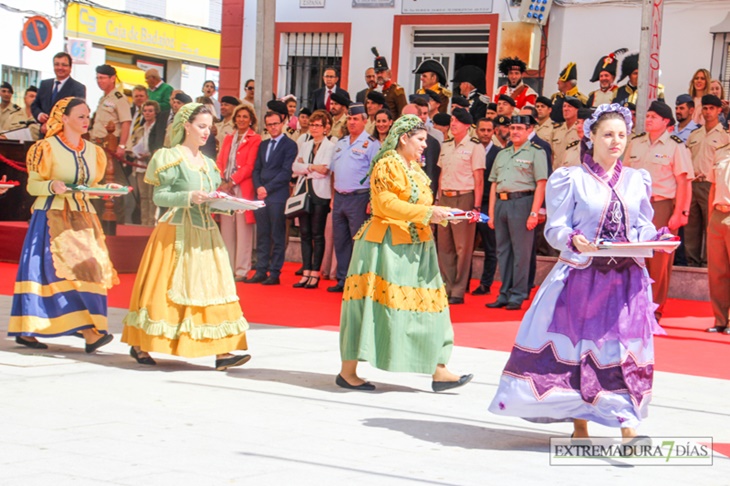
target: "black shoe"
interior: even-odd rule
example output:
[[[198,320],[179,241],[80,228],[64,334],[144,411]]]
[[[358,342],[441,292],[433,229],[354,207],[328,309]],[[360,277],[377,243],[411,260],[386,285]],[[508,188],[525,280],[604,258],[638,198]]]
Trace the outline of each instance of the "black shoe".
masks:
[[[33,349],[48,349],[47,345],[38,341],[33,341],[24,339],[20,336],[16,336],[15,341],[16,343],[27,347]]]
[[[507,306],[508,304],[504,302],[499,301],[495,301],[495,302],[485,304],[486,307],[489,308],[502,308]]]
[[[723,333],[727,332],[728,327],[722,326],[715,326],[706,329],[705,332],[712,333]],[[17,339],[16,337],[16,341],[17,343]]]
[[[328,292],[335,293],[340,292],[340,293],[344,291],[344,285],[342,285],[338,283],[337,285],[329,287],[327,289]]]
[[[296,276],[303,276],[304,268],[303,266],[299,268],[295,273]]]
[[[318,288],[319,280],[320,282],[320,277],[316,276],[310,276],[304,288],[309,289],[314,289]]]
[[[479,285],[475,290],[471,292],[471,295],[477,295],[475,296],[482,295],[486,295],[490,294],[490,288],[484,285]]]
[[[85,353],[93,353],[101,347],[109,343],[113,340],[113,334],[105,334],[99,339],[95,342],[91,344],[86,344],[85,349]]]
[[[521,304],[519,303],[511,303],[513,302],[509,303],[505,306],[506,311],[507,310],[520,310],[521,308]]]
[[[245,283],[250,284],[257,283],[261,283],[265,281],[268,278],[266,274],[262,273],[256,273],[251,278],[247,278],[242,281]]]
[[[234,278],[235,283],[236,282],[244,282],[248,279],[244,276],[238,276]]]
[[[375,387],[372,383],[366,382],[358,386],[354,386],[350,384],[339,374],[338,374],[335,381],[338,386],[342,388],[354,390],[365,391],[374,391]]]
[[[448,303],[449,305],[453,305],[464,304],[464,298],[462,297],[452,297],[448,298]]]
[[[136,350],[135,351],[134,347],[130,347],[130,356],[132,356],[137,362],[137,363],[145,365],[156,365],[156,361],[150,356],[140,357]]]
[[[261,284],[264,285],[279,285],[281,280],[277,277],[275,277],[269,276],[269,277],[262,281]]]
[[[240,366],[248,362],[252,358],[248,353],[243,355],[235,355],[231,357],[227,358],[220,359],[216,359],[215,364],[215,369],[219,371],[223,371],[229,368],[233,367]]]
[[[466,384],[472,380],[474,374],[469,374],[467,375],[463,375],[456,381],[443,382],[439,381],[432,381],[432,390],[435,392],[440,392],[460,387]]]
[[[306,276],[304,276],[303,279],[296,283],[291,286],[294,288],[305,288],[308,282],[310,277]]]

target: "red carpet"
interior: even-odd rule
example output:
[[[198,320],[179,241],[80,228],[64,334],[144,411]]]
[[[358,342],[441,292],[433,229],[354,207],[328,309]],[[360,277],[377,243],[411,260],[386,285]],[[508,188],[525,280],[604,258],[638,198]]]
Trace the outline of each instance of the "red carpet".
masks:
[[[709,334],[702,331],[713,324],[709,302],[674,300],[668,301],[662,325],[669,335],[656,338],[656,368],[661,371],[725,379],[730,379],[730,367],[717,365],[724,362],[730,350],[730,336]],[[314,290],[295,289],[290,286],[300,278],[293,275],[299,264],[285,263],[280,286],[263,286],[256,284],[237,284],[245,317],[253,323],[332,330],[338,329],[341,294],[326,293],[326,286],[334,285],[334,281],[321,280],[319,288]],[[486,309],[483,304],[495,300],[495,295],[476,297],[467,295],[465,305],[453,306],[451,310],[457,345],[485,349],[504,351],[510,350],[521,319],[528,306],[523,311],[508,311],[501,309]],[[126,308],[134,283],[135,274],[120,274],[120,285],[111,290],[109,296],[109,307]],[[12,295],[17,264],[0,263],[0,295]],[[493,290],[498,288],[495,283]]]

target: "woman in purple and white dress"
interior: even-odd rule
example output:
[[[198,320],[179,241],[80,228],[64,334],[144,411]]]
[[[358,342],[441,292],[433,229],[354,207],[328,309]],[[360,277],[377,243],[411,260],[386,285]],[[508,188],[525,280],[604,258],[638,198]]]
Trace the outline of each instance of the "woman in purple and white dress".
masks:
[[[631,131],[631,112],[616,104],[600,106],[584,126],[584,155],[580,166],[559,168],[548,180],[546,198],[548,215],[544,233],[549,243],[561,252],[560,259],[542,285],[523,321],[489,410],[496,414],[516,416],[535,422],[573,422],[575,438],[588,438],[588,421],[620,428],[625,440],[636,436],[636,428],[646,415],[651,395],[654,364],[653,334],[664,334],[655,319],[649,277],[642,258],[593,256],[585,253],[596,251],[595,242],[600,239],[637,242],[663,239],[667,229],[658,230],[652,225],[651,182],[648,172],[624,167],[620,159]]]

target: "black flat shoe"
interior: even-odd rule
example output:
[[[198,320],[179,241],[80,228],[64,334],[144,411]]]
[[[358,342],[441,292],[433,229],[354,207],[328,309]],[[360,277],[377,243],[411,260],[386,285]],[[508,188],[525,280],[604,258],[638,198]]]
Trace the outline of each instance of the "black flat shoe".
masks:
[[[452,297],[448,298],[448,304],[451,305],[455,305],[464,304],[464,298],[462,297]]]
[[[521,304],[517,303],[508,303],[505,307],[506,310],[520,310],[521,308]]]
[[[339,285],[332,286],[327,288],[327,292],[334,293],[340,292],[340,293],[344,291],[344,287],[345,286],[337,284]]]
[[[251,355],[247,354],[242,355],[237,355],[227,358],[220,359],[216,359],[215,364],[215,369],[219,371],[223,371],[228,369],[228,368],[240,366],[246,363],[251,359]]]
[[[728,328],[723,326],[715,326],[706,329],[705,332],[712,333],[724,333],[726,332]]]
[[[471,295],[477,295],[475,296],[482,295],[486,295],[490,294],[490,288],[484,285],[479,285],[475,290],[471,292]]]
[[[310,276],[309,279],[304,287],[304,288],[309,289],[314,289],[318,288],[319,280],[320,282],[320,277],[316,276]]]
[[[243,283],[250,284],[259,283],[263,282],[268,278],[266,274],[256,273],[251,278],[247,278],[243,280]]]
[[[449,381],[445,382],[439,381],[432,381],[432,390],[435,392],[440,392],[460,387],[466,384],[472,380],[474,374],[470,374],[466,375],[462,375],[457,381]]]
[[[342,388],[354,390],[365,391],[374,391],[376,386],[368,382],[366,382],[360,385],[356,386],[350,384],[339,374],[338,374],[335,381],[338,386]]]
[[[137,362],[137,363],[145,365],[156,365],[156,361],[150,356],[140,357],[136,350],[135,351],[134,347],[130,347],[130,354]]]
[[[486,307],[489,308],[502,308],[507,306],[508,304],[505,302],[496,301],[494,302],[485,304]]]
[[[85,353],[93,353],[101,347],[109,343],[113,340],[113,334],[105,334],[99,339],[95,342],[91,344],[86,344],[85,349]]]
[[[15,341],[16,343],[27,347],[33,349],[48,349],[47,345],[38,341],[33,341],[24,339],[20,336],[16,336]]]

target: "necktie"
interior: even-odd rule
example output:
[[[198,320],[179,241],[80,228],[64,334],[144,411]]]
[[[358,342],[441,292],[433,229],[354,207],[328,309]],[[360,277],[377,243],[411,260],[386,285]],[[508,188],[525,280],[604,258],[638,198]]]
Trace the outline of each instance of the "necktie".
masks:
[[[266,161],[267,163],[269,159],[275,148],[276,140],[274,139],[272,139],[269,145],[267,154],[266,159]]]
[[[54,82],[54,86],[52,92],[52,103],[54,103],[54,105],[57,98],[59,89],[61,82],[57,80]]]
[[[133,128],[133,133],[143,126],[143,117],[141,113],[141,108],[138,108],[137,111],[135,121]]]
[[[332,92],[331,90],[327,90],[327,94],[325,102],[325,107],[327,112],[331,111],[330,110],[330,101]]]

